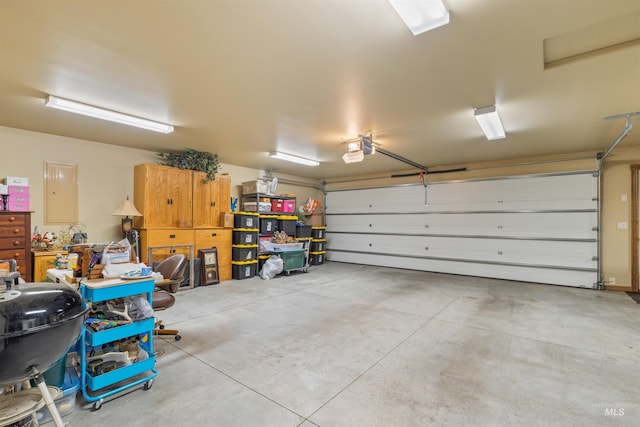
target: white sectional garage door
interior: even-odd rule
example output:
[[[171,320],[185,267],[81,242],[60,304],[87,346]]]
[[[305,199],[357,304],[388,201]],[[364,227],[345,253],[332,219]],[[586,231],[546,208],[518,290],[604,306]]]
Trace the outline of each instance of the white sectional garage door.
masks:
[[[534,175],[467,181],[444,182],[428,184],[426,195],[423,185],[411,185],[377,188],[328,191],[326,197],[327,259],[335,261],[496,278],[589,288],[596,288],[598,280],[598,178],[594,171],[558,174]]]

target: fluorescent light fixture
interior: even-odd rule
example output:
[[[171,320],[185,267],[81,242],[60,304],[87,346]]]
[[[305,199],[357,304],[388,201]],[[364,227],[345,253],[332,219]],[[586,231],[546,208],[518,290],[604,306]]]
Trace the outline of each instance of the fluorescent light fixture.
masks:
[[[89,105],[50,95],[45,99],[45,106],[91,117],[137,127],[166,134],[174,131],[173,125],[157,122],[94,106]]]
[[[474,112],[475,117],[488,140],[492,140],[505,138],[506,135],[495,105],[475,109]]]
[[[270,152],[269,155],[270,157],[275,158],[308,166],[318,166],[321,162],[314,160],[305,158],[289,154],[275,151],[277,152]]]
[[[441,26],[445,25],[449,23],[449,14],[441,0],[389,0],[392,6],[412,32],[414,36]]]

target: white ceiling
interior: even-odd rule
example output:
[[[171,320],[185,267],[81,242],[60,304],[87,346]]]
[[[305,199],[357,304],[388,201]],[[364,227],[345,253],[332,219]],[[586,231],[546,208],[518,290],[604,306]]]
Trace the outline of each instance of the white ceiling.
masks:
[[[606,149],[623,129],[625,120],[604,121],[605,116],[640,110],[640,43],[635,43],[544,69],[543,41],[614,19],[640,17],[640,0],[443,0],[451,15],[451,24],[414,37],[386,0],[1,0],[0,5],[0,125],[118,145],[161,151],[192,148],[217,154],[220,162],[317,178],[329,178],[400,170],[408,167],[386,156],[368,156],[363,163],[347,165],[341,160],[346,140],[370,131],[383,148],[428,167]],[[44,108],[44,99],[48,93],[176,125],[174,133],[163,135]],[[487,142],[473,117],[473,108],[496,103],[508,134],[505,140]],[[275,149],[321,160],[319,168],[300,166],[269,158],[266,153]],[[640,129],[632,131],[621,145],[640,144]]]

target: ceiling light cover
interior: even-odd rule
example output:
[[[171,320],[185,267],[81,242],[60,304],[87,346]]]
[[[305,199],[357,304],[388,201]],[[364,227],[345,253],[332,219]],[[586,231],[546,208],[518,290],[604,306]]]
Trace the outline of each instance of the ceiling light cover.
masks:
[[[484,107],[474,109],[474,115],[484,133],[488,140],[493,140],[505,138],[506,135],[495,105]]]
[[[270,152],[269,155],[270,157],[275,158],[308,166],[317,166],[321,163],[319,161],[305,158],[289,154],[275,151],[277,152]]]
[[[45,106],[91,117],[118,123],[145,129],[166,134],[174,131],[173,125],[157,122],[102,108],[50,95],[45,99]]]
[[[449,23],[449,14],[441,0],[389,0],[389,1],[398,14],[409,28],[415,36],[417,35]]]
[[[347,152],[342,156],[342,161],[343,159],[345,163],[355,163],[360,162],[364,160],[364,153],[361,149],[357,151]]]

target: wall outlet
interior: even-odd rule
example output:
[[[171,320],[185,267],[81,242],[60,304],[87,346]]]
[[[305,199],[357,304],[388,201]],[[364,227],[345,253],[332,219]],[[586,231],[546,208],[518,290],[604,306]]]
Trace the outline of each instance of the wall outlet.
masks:
[[[616,283],[616,278],[614,277],[610,277],[608,281],[608,284],[611,285],[615,285]]]
[[[628,223],[626,222],[618,222],[617,224],[617,228],[620,230],[624,230],[628,229]]]
[[[626,202],[628,201],[628,197],[627,194],[621,194],[620,199],[621,202]]]

